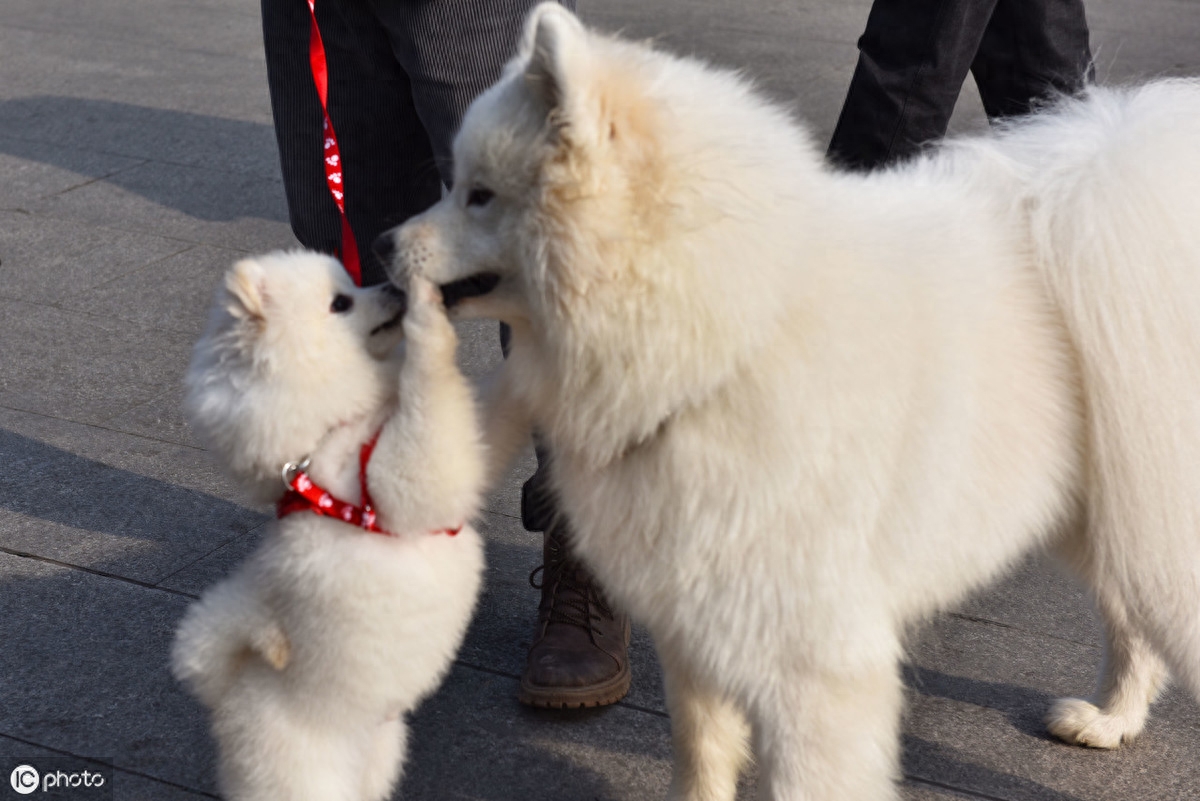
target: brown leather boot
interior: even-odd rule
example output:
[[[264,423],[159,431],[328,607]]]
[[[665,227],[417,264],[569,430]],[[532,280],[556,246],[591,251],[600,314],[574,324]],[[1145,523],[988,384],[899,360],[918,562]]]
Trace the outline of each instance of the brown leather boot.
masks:
[[[538,620],[521,683],[519,700],[528,705],[550,708],[575,708],[601,706],[616,703],[628,693],[631,680],[627,651],[630,638],[630,623],[627,615],[614,613],[589,572],[568,553],[561,526],[552,526],[544,535],[544,563],[530,574],[530,584],[541,591]]]

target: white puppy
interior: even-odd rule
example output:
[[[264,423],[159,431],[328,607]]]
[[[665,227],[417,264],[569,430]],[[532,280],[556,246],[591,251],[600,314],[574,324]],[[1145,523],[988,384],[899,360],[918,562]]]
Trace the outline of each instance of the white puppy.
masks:
[[[614,597],[652,630],[665,671],[676,758],[672,799],[732,799],[751,724],[764,798],[798,801],[879,801],[894,798],[902,692],[897,666],[905,627],[990,581],[1030,548],[1048,544],[1076,568],[1098,598],[1110,645],[1097,699],[1060,701],[1049,715],[1050,730],[1068,741],[1111,748],[1139,732],[1168,667],[1200,697],[1200,84],[1178,80],[1125,91],[1096,90],[991,138],[967,142],[880,175],[840,175],[828,169],[800,126],[730,73],[585,30],[569,13],[550,3],[533,12],[519,53],[500,81],[472,105],[455,144],[454,192],[394,233],[396,271],[489,293],[463,302],[463,313],[501,318],[515,329],[491,432],[501,452],[519,439],[522,415],[544,432],[554,453],[553,482],[575,527],[574,545]]]
[[[467,525],[479,508],[484,465],[470,388],[454,364],[456,337],[432,285],[417,280],[410,287],[406,314],[403,293],[388,289],[358,290],[333,258],[307,253],[277,253],[236,264],[228,273],[186,379],[189,418],[196,433],[261,500],[276,500],[285,494],[284,471],[293,486],[259,549],[233,575],[205,593],[180,624],[172,655],[174,673],[210,710],[219,752],[219,785],[229,801],[374,801],[388,797],[403,765],[406,732],[404,716],[439,685],[461,641],[476,599],[482,568],[482,539]],[[402,360],[396,348],[402,332],[406,341]],[[373,452],[362,448],[377,437]]]

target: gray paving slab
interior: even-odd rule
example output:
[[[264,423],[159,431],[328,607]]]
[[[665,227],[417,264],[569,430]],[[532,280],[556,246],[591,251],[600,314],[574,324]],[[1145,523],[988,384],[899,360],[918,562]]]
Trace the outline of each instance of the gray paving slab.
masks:
[[[25,412],[0,407],[0,430],[70,455],[183,489],[204,493],[233,505],[245,504],[245,496],[233,482],[227,478],[212,455],[194,447],[154,437],[132,436],[103,427],[65,420],[37,412]]]
[[[0,43],[7,57],[0,63],[1,98],[39,97],[82,98],[270,124],[262,45],[236,55],[176,47],[153,36],[135,37],[104,32],[117,31],[136,14],[152,25],[170,12],[162,8],[122,11],[105,14],[96,32],[59,26],[49,30],[22,27],[10,15],[8,2],[0,22]],[[208,26],[194,30],[193,42],[205,41],[204,33],[232,19],[228,13],[213,9]],[[44,5],[50,13],[66,18],[78,15],[77,4],[62,0],[51,0]],[[250,21],[243,30],[247,33],[261,27]],[[12,12],[16,16],[28,10],[29,3]]]
[[[175,238],[186,241],[260,252],[293,245],[295,241],[288,225],[282,181],[244,173],[229,172],[216,167],[195,167],[150,161],[123,171],[102,182],[93,182],[30,204],[35,214]]]
[[[224,59],[237,57],[257,63],[261,54],[261,30],[258,4],[235,0],[95,0],[82,4],[68,0],[7,0],[2,26],[30,30],[42,35],[68,33],[116,42],[137,49],[144,49],[148,43],[181,52],[220,56]]]
[[[910,648],[911,662],[905,674],[910,690],[905,742],[905,772],[909,775],[1008,801],[1035,799],[1051,801],[1108,801],[1115,799],[1178,801],[1194,798],[1200,783],[1200,710],[1182,693],[1170,692],[1155,706],[1145,734],[1133,745],[1111,753],[1058,743],[1045,732],[1042,719],[1054,697],[1090,695],[1102,654],[1099,648],[1002,626],[992,626],[945,616],[921,633]]]
[[[67,752],[36,746],[19,739],[0,735],[0,778],[10,775],[9,771],[17,764],[28,764],[43,775],[48,771],[61,770],[68,772],[78,772],[84,770],[103,771],[106,782],[111,781],[111,795],[103,798],[118,798],[128,801],[198,801],[202,799],[218,798],[214,794],[182,787],[173,783],[118,767],[114,768],[108,761],[80,758]],[[101,790],[87,791],[94,799]],[[82,798],[85,791],[81,790],[75,795]]]
[[[4,453],[5,469],[0,472],[0,549],[12,553],[29,554],[154,585],[265,522],[263,513],[171,481],[174,463],[194,463],[196,451],[164,441],[121,439],[120,448],[143,450],[143,462],[153,462],[165,480],[123,469],[0,427],[0,451]],[[113,438],[113,434],[73,425],[78,438]],[[0,412],[0,426],[13,419],[13,412]],[[72,428],[71,424],[54,421],[59,430]]]
[[[246,253],[205,245],[184,247],[177,252],[90,288],[73,291],[59,302],[61,307],[129,322],[150,330],[176,332],[192,343],[198,339],[204,327],[215,290],[227,269],[236,261],[246,257]]]
[[[25,212],[0,211],[0,298],[55,305],[62,303],[72,296],[90,299],[92,291],[105,284],[160,262],[193,247],[191,244],[155,236],[97,227],[84,223],[46,218]],[[126,295],[121,311],[127,314],[131,308],[150,310],[157,307]],[[87,312],[87,302],[75,305]],[[37,197],[29,196],[21,202],[35,201]],[[0,171],[4,170],[4,160],[0,157]],[[114,309],[101,309],[99,313],[104,314]]]
[[[0,555],[4,592],[0,593],[0,628],[5,646],[0,652],[0,734],[80,756],[108,757],[123,768],[193,788],[208,789],[209,766],[204,723],[193,703],[175,686],[166,666],[171,633],[189,598],[5,553]]]
[[[618,706],[582,714],[565,715],[526,709],[515,702],[516,680],[456,666],[440,692],[420,709],[414,718],[412,760],[398,797],[409,799],[582,799],[603,801],[663,797],[669,780],[670,761],[667,719]]]
[[[222,170],[278,182],[279,166],[271,120],[242,120],[229,117],[227,109],[216,108],[212,114],[154,106],[150,100],[132,92],[131,99],[98,99],[34,91],[0,100],[0,152],[100,177],[112,162],[120,163],[119,159],[153,161]],[[102,162],[96,154],[108,157]]]
[[[1195,4],[1189,0],[1163,0],[1131,6],[1121,0],[1091,0],[1086,5],[1098,78],[1102,81],[1123,82],[1165,75],[1197,75],[1199,61],[1196,42],[1200,40],[1200,17]]]
[[[177,380],[167,385],[163,391],[154,397],[135,405],[104,422],[105,427],[117,431],[185,444],[193,444],[194,437],[186,422],[183,410],[184,389],[182,383],[186,365],[182,360],[170,368],[168,374]]]
[[[98,151],[82,149],[0,134],[0,173],[6,177],[0,185],[0,209],[20,210],[27,214],[26,205],[44,197],[58,193],[90,181],[104,178],[145,160]],[[0,128],[7,129],[6,124],[0,120]]]
[[[1019,628],[1027,631],[1098,647],[1102,642],[1102,633],[1091,599],[1078,581],[1063,567],[1048,555],[1032,554],[1019,564],[1015,570],[996,584],[977,594],[956,609],[956,614]]]
[[[181,374],[192,344],[185,336],[154,330],[110,318],[77,313],[42,304],[19,301],[0,301],[0,315],[6,323],[0,333],[0,349],[5,354],[0,364],[0,406],[36,412],[81,421],[101,423],[164,392],[164,375],[175,381]]]

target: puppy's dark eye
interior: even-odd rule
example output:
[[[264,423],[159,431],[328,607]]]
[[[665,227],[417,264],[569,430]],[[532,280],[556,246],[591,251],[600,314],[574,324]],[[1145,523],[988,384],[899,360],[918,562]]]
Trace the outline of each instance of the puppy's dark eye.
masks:
[[[341,313],[348,312],[353,306],[353,298],[344,294],[339,294],[334,297],[330,309],[332,313]]]
[[[493,198],[494,194],[491,190],[481,187],[477,187],[470,190],[467,197],[467,206],[473,206],[482,207],[487,205]]]

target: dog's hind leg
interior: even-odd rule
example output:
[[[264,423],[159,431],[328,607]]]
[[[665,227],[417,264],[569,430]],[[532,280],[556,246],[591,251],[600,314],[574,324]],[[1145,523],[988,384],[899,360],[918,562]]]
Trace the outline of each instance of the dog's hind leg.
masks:
[[[752,717],[760,771],[759,784],[760,798],[766,801],[895,801],[898,797],[896,783],[899,773],[899,735],[903,690],[895,664],[887,664],[850,673],[783,672],[779,677],[779,683],[755,702]]]
[[[734,801],[739,773],[749,758],[749,727],[745,717],[733,702],[710,690],[697,681],[679,660],[667,654],[660,647],[659,652],[664,671],[667,705],[670,716],[674,758],[672,782],[668,798],[672,801]]]
[[[407,745],[407,729],[401,713],[394,718],[384,721],[371,733],[362,782],[363,790],[362,797],[363,801],[384,801],[391,796],[392,791],[401,774]]]
[[[352,720],[345,725],[332,725],[329,720],[310,716],[303,706],[305,699],[292,695],[264,666],[256,669],[263,675],[242,683],[214,715],[214,732],[219,746],[218,775],[222,798],[233,801],[364,801],[361,792],[365,756],[368,746],[365,727]]]
[[[1098,692],[1094,703],[1085,699],[1067,698],[1057,700],[1047,715],[1046,721],[1049,732],[1068,743],[1100,748],[1112,749],[1132,740],[1142,731],[1151,705],[1168,677],[1165,665],[1146,639],[1135,629],[1123,604],[1110,597],[1098,594],[1098,604],[1103,620],[1106,638],[1105,655]]]

